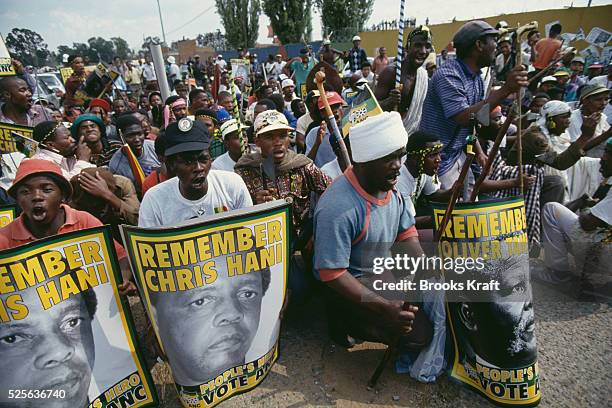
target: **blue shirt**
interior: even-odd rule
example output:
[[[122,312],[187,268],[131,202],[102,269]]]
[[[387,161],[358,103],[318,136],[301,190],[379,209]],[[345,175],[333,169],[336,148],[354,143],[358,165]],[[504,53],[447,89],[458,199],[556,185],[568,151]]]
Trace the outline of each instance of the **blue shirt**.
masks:
[[[396,190],[388,191],[385,198],[379,199],[368,194],[360,185],[352,169],[349,168],[327,188],[316,206],[314,218],[314,256],[315,276],[322,281],[331,281],[347,271],[357,278],[373,270],[372,256],[390,256],[381,251],[375,251],[376,248],[418,236],[415,226],[415,221],[410,212],[410,205]]]
[[[445,146],[442,152],[442,161],[439,168],[439,174],[445,174],[455,162],[466,144],[466,138],[472,131],[471,126],[460,126],[451,118],[454,116],[483,100],[484,96],[484,83],[481,77],[481,72],[472,72],[462,60],[449,60],[436,71],[432,78],[428,87],[428,91],[423,108],[420,129],[438,136]]]
[[[153,169],[161,166],[154,149],[154,142],[150,140],[144,140],[143,145],[143,150],[141,154],[137,159],[144,173],[145,177],[151,173]],[[124,176],[130,179],[134,183],[135,179],[128,161],[127,157],[120,148],[113,155],[109,163],[109,169],[111,173]]]
[[[315,165],[320,168],[324,165],[336,159],[337,158],[329,139],[331,136],[328,128],[317,151],[317,154],[314,160]],[[306,146],[305,154],[308,154],[313,147],[317,138],[317,135],[320,127],[318,126],[311,129],[311,130],[306,136],[305,142]]]

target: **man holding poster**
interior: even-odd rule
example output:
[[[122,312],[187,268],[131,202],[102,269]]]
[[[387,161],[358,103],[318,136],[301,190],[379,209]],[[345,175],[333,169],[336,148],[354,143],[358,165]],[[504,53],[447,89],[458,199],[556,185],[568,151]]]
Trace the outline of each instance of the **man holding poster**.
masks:
[[[286,294],[289,246],[289,204],[281,200],[273,202],[172,227],[156,229],[122,226],[122,233],[145,308],[170,367],[183,406],[200,407],[211,407],[237,393],[243,392],[256,386],[266,377],[278,355],[278,343],[281,311]]]

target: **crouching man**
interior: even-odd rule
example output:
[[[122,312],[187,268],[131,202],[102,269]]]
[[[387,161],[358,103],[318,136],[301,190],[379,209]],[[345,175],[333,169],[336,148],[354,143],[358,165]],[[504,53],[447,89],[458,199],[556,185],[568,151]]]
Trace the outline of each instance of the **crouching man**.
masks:
[[[353,165],[326,190],[316,207],[314,220],[315,266],[317,277],[326,284],[329,327],[332,340],[346,347],[351,347],[354,338],[390,344],[400,339],[400,348],[416,351],[428,345],[432,337],[432,326],[428,319],[417,306],[404,303],[403,299],[389,300],[369,289],[373,261],[368,253],[373,245],[387,243],[402,242],[410,256],[417,257],[423,253],[419,243],[414,218],[411,214],[409,204],[394,188],[400,174],[402,156],[406,154],[407,135],[399,114],[395,112],[384,112],[352,127],[349,136],[352,152]]]

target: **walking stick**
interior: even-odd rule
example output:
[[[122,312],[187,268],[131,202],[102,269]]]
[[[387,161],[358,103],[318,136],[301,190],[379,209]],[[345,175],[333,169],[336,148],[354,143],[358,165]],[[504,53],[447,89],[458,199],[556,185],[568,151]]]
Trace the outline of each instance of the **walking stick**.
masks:
[[[474,202],[478,194],[480,188],[482,184],[487,177],[490,170],[493,162],[499,150],[500,145],[511,123],[514,119],[514,112],[512,109],[504,122],[499,130],[493,145],[488,155],[487,161],[479,177],[475,183],[473,190],[469,199],[469,201]]]
[[[320,71],[315,74],[315,81],[325,108],[326,116],[327,116],[326,120],[328,127],[336,138],[340,151],[339,164],[342,171],[351,166],[351,163],[349,155],[341,133],[338,127],[333,113],[328,103],[323,83],[325,80],[325,72]]]
[[[475,156],[473,145],[476,142],[475,131],[472,135],[468,136],[468,143],[466,146],[466,152],[467,156],[457,181],[454,185],[452,190],[452,194],[443,218],[435,235],[435,240],[439,242],[449,221],[460,193],[460,191],[463,187],[464,182]],[[471,114],[471,121],[473,124],[473,129],[475,129],[475,118],[474,114]]]
[[[522,192],[524,187],[522,161],[522,123],[521,119],[522,102],[524,91],[521,86],[517,92],[517,116],[519,119],[517,127],[518,127],[517,134],[518,135],[517,142],[518,164],[519,168],[520,190]],[[522,66],[522,58],[521,37],[524,33],[538,28],[538,23],[534,21],[526,25],[518,27],[516,31],[516,59],[515,66]]]
[[[403,55],[403,46],[404,18],[404,14],[405,0],[400,0],[400,14],[398,28],[397,49],[398,47],[396,62],[396,71],[395,88],[400,90],[402,90],[401,83],[401,71]],[[399,112],[399,105],[396,105],[394,110]]]

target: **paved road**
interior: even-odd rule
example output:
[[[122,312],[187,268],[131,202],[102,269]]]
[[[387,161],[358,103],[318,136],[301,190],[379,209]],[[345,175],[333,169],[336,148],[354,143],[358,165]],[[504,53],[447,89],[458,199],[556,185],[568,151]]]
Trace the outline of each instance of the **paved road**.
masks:
[[[259,387],[248,393],[237,396],[224,403],[222,407],[301,407],[305,406],[330,407],[334,406],[347,407],[375,406],[473,408],[494,406],[481,397],[442,377],[434,384],[420,384],[404,375],[395,374],[391,365],[387,368],[375,390],[368,390],[365,384],[382,355],[384,346],[372,343],[364,343],[348,351],[332,345],[326,335],[325,323],[321,321],[322,307],[313,302],[306,311],[286,322],[281,335],[281,351],[279,360],[272,371]],[[565,407],[612,407],[612,310],[605,304],[577,302],[556,293],[547,288],[535,285],[534,290],[541,384],[543,397],[540,407],[560,408]],[[166,369],[158,363],[154,372],[163,407],[180,407]]]

